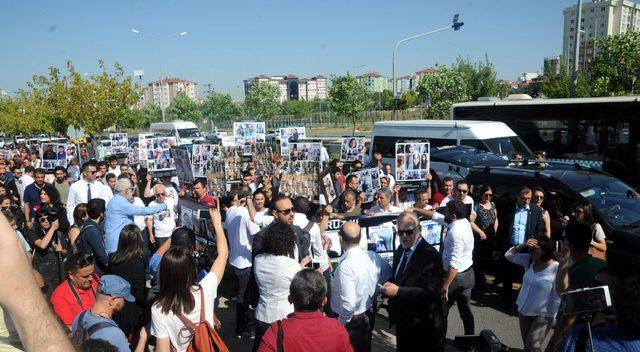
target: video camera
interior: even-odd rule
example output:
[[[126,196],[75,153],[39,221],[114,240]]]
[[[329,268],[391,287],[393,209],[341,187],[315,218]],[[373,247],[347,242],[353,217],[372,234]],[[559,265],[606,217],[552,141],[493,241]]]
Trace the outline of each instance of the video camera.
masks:
[[[611,298],[608,286],[598,286],[600,287],[585,288],[571,291],[561,294],[561,304],[560,308],[564,314],[579,314],[592,313],[603,310],[611,306]]]

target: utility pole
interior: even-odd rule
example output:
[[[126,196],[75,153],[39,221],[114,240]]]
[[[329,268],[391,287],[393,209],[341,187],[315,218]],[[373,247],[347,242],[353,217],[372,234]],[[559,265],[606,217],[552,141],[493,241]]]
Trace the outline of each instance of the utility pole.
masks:
[[[579,56],[580,43],[581,27],[582,13],[582,0],[578,0],[577,6],[576,23],[575,35],[574,50],[574,60],[573,64],[572,77],[570,89],[570,96],[575,98],[578,77],[579,65],[578,66],[580,55]]]
[[[210,83],[206,83],[208,84],[203,84],[204,87],[207,87],[206,91],[205,89],[205,94],[208,95],[214,92],[213,88],[212,90],[212,84]]]

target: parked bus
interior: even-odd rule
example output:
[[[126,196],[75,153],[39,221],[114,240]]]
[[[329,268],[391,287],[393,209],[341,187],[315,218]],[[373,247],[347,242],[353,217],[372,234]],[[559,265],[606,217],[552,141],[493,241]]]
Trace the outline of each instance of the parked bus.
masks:
[[[479,120],[502,121],[514,130],[523,141],[533,150],[546,150],[548,160],[579,162],[585,165],[603,170],[633,185],[640,185],[640,96],[622,96],[620,97],[512,100],[457,103],[452,106],[451,115],[452,120]]]

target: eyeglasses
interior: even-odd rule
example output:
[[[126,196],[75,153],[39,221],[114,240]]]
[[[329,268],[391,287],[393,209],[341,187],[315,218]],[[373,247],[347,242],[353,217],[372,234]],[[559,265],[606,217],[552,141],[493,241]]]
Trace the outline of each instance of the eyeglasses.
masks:
[[[284,215],[289,215],[293,213],[294,213],[294,208],[288,208],[290,209],[286,209],[282,210],[276,209],[276,212],[280,213]]]
[[[461,189],[457,189],[457,192],[462,193],[468,193],[469,190],[467,189],[463,190]]]
[[[534,199],[543,199],[546,197],[538,195],[534,195],[533,198]]]
[[[49,221],[48,217],[44,216],[46,217],[41,217],[39,218],[39,222],[42,223],[49,222]]]
[[[482,195],[486,197],[489,198],[493,196],[493,194],[491,193],[486,193]]]
[[[166,193],[157,193],[156,196],[166,196]]]
[[[399,230],[397,231],[397,235],[400,237],[405,236],[409,236],[413,235],[417,227],[413,227],[415,228],[404,230]]]
[[[95,264],[94,263],[94,258],[93,254],[89,254],[79,258],[76,260],[75,265],[76,267],[83,268],[87,266]]]

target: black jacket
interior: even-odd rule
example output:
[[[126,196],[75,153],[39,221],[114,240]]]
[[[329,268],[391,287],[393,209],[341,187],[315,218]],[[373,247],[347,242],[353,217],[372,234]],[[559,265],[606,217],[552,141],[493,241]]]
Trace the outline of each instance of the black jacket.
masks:
[[[510,247],[509,239],[511,235],[515,214],[516,204],[517,202],[513,201],[508,203],[498,212],[499,222],[499,227],[496,235],[495,248],[497,250],[503,252]],[[531,204],[528,213],[527,224],[525,232],[525,242],[526,239],[540,235],[544,235],[546,230],[542,209],[535,204]]]
[[[296,243],[298,250],[298,260],[301,260],[310,254],[310,234],[304,231],[299,227],[295,225],[291,225],[293,229],[296,236]],[[255,258],[259,254],[263,253],[262,246],[262,239],[270,227],[273,223],[263,228],[257,233],[254,235],[252,243],[252,257]]]
[[[78,251],[86,254],[94,254],[94,259],[101,274],[107,273],[107,269],[109,261],[109,258],[107,254],[103,238],[103,233],[102,226],[91,219],[88,219],[84,224],[76,241],[76,244]]]
[[[443,308],[441,298],[441,290],[444,278],[444,271],[441,256],[434,248],[421,238],[405,269],[403,276],[397,278],[399,282],[394,282],[399,288],[398,295],[389,300],[389,315],[391,323],[395,324],[398,337],[404,341],[397,341],[407,347],[405,336],[412,342],[419,341],[426,344],[422,348],[440,347],[444,343],[443,328]],[[394,277],[404,250],[400,245],[394,253],[393,268]]]

